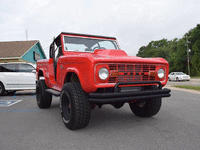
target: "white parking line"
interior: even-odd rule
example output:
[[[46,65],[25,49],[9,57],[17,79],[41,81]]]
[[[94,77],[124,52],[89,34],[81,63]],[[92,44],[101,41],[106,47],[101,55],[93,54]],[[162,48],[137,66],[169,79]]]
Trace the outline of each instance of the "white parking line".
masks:
[[[8,107],[13,105],[22,101],[23,100],[0,100],[0,107]]]

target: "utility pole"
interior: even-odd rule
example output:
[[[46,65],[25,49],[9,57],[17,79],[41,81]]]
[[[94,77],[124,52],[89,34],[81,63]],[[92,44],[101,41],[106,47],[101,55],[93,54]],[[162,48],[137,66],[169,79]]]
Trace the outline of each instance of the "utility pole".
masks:
[[[190,71],[189,58],[189,52],[188,43],[189,43],[187,35],[186,34],[186,39],[187,53],[187,57],[188,71],[188,75],[190,75]]]

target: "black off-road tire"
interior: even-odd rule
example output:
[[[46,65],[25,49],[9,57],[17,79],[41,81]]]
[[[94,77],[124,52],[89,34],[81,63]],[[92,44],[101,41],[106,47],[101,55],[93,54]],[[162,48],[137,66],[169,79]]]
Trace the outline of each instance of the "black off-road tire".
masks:
[[[5,88],[3,84],[3,83],[0,82],[0,97],[2,94],[3,96],[5,92]]]
[[[156,115],[159,111],[161,107],[162,101],[162,99],[160,98],[153,98],[155,99],[150,99],[142,100],[137,102],[131,103],[129,103],[129,105],[132,111],[136,116],[143,117],[150,117]],[[153,86],[149,88],[152,90],[158,88],[155,86]]]
[[[89,102],[89,97],[87,93],[83,91],[82,87],[81,87],[80,83],[76,82],[71,82],[64,84],[64,85],[61,92],[60,100],[60,104],[61,116],[63,121],[65,125],[68,129],[73,130],[82,128],[86,127],[89,123],[91,110],[91,105]]]
[[[38,107],[43,109],[44,108],[49,108],[51,106],[52,100],[52,95],[49,93],[45,91],[48,87],[47,86],[45,82],[45,80],[40,80],[37,82],[36,89],[36,99]]]

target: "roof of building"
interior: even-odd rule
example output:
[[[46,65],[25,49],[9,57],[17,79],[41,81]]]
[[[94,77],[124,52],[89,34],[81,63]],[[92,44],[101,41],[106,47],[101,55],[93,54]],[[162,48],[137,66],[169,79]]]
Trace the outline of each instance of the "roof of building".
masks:
[[[4,42],[0,42],[0,58],[16,57],[20,57],[27,51],[32,48],[35,44],[39,42],[38,40],[34,40],[30,41],[14,41]]]

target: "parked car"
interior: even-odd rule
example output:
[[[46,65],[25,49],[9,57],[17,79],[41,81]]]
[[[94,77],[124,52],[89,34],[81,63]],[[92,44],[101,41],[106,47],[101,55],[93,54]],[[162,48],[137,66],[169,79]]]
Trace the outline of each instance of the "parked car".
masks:
[[[168,80],[171,81],[171,80],[182,81],[184,80],[189,81],[190,80],[190,76],[182,72],[171,72],[168,76]]]
[[[18,63],[0,63],[0,95],[2,95],[6,92],[10,93],[14,93],[16,91],[21,90],[25,90],[36,89],[36,67],[34,64],[28,63],[24,63],[20,62]]]

